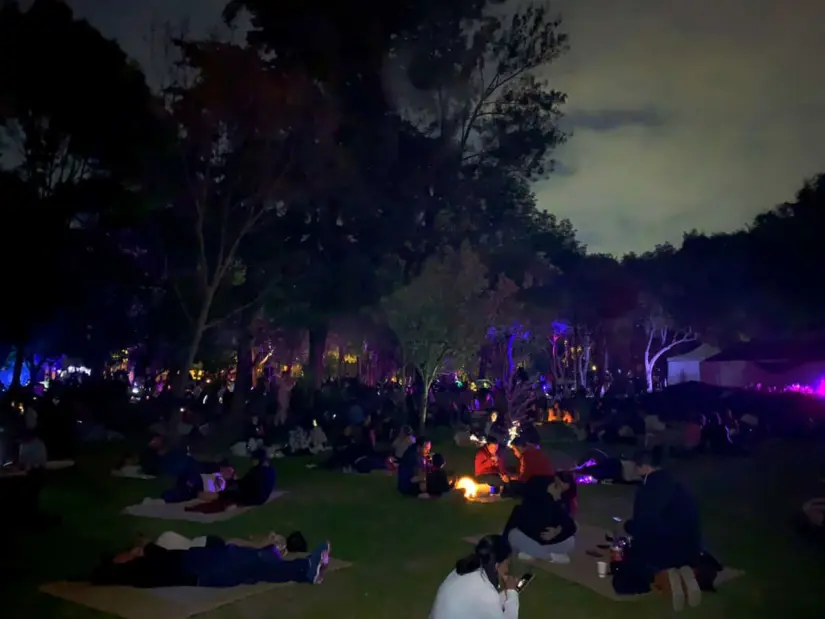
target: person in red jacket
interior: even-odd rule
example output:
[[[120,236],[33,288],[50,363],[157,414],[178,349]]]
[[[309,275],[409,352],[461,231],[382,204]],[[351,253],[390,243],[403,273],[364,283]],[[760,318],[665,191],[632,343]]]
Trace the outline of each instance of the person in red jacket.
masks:
[[[501,482],[507,482],[509,479],[503,460],[500,453],[500,446],[496,437],[488,437],[486,444],[480,447],[476,453],[474,464],[474,476],[477,482],[488,483],[494,485]]]
[[[524,428],[521,434],[511,447],[519,462],[519,468],[518,483],[523,484],[533,477],[540,476],[553,477],[556,473],[555,468],[547,454],[541,450],[538,432],[533,428]]]

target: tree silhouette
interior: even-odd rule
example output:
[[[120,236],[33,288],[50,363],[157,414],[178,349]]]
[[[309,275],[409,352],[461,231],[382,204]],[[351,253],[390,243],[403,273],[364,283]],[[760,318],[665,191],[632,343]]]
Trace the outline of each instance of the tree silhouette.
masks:
[[[86,22],[75,19],[69,6],[56,0],[37,0],[23,13],[15,2],[0,6],[0,127],[4,144],[0,189],[11,215],[0,236],[6,264],[16,264],[4,282],[8,291],[19,291],[4,306],[5,317],[0,338],[13,343],[19,352],[13,382],[18,383],[26,346],[32,338],[43,337],[51,322],[60,317],[61,329],[91,337],[92,317],[85,312],[91,307],[108,308],[96,317],[106,319],[110,332],[116,320],[127,320],[132,292],[116,280],[125,278],[121,266],[129,266],[128,244],[117,230],[130,225],[145,208],[148,190],[143,181],[160,133],[151,94],[141,73],[114,42],[106,39]],[[59,329],[49,328],[51,335]]]

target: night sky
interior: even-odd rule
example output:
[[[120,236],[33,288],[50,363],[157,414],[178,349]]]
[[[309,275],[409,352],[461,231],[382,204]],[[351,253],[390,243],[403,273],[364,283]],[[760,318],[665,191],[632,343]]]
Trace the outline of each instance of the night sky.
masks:
[[[570,94],[567,123],[576,135],[559,153],[559,172],[536,187],[540,205],[561,216],[570,218],[591,250],[617,253],[646,250],[663,241],[678,242],[684,230],[725,231],[742,227],[758,212],[791,198],[804,179],[825,170],[825,89],[821,59],[825,58],[825,1],[817,0],[555,0],[571,37],[571,52],[549,71],[556,87]],[[224,0],[69,0],[79,16],[87,18],[106,35],[117,38],[129,54],[145,63],[149,57],[146,40],[152,22],[189,18],[192,34],[206,33],[217,25]]]

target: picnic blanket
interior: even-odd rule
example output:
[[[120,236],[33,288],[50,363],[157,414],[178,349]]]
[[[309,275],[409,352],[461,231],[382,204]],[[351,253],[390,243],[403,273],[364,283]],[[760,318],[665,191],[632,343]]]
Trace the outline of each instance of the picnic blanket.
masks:
[[[634,601],[646,596],[643,595],[619,595],[615,593],[610,578],[599,578],[597,568],[597,562],[602,561],[609,562],[609,551],[598,547],[606,544],[605,535],[609,535],[609,530],[596,527],[580,524],[576,538],[576,546],[574,551],[570,554],[571,562],[567,564],[557,564],[539,560],[530,560],[528,564],[585,587],[605,597],[615,601]],[[717,577],[715,585],[721,585],[743,575],[743,571],[726,567]],[[480,540],[482,536],[464,538],[464,541],[475,544]],[[602,554],[603,558],[588,555],[588,551]]]
[[[187,507],[203,503],[197,499],[181,503],[165,503],[160,499],[146,501],[140,504],[126,507],[122,513],[133,516],[166,520],[172,520],[202,523],[214,523],[228,520],[252,510],[255,506],[234,507],[221,512],[213,513],[206,513],[186,511]],[[286,494],[286,491],[274,491],[266,502],[268,503]]]
[[[46,463],[45,470],[50,471],[62,470],[73,467],[75,464],[75,460],[56,460],[54,461],[50,461]],[[10,468],[0,469],[0,477],[18,477],[25,476],[26,472],[18,469]]]
[[[155,476],[143,473],[141,467],[137,465],[127,465],[112,471],[110,475],[117,477],[135,479],[148,480],[158,478]]]
[[[126,619],[186,619],[250,597],[276,589],[290,586],[297,583],[283,583],[279,584],[265,583],[227,588],[174,587],[151,589],[140,589],[128,587],[99,587],[83,582],[62,582],[48,583],[40,587],[40,592],[105,613]],[[327,574],[350,567],[351,563],[331,558],[327,570]]]

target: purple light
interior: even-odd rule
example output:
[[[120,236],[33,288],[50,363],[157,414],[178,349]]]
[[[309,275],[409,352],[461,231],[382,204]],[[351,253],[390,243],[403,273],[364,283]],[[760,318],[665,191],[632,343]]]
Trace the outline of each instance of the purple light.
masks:
[[[806,395],[810,395],[821,398],[825,398],[825,377],[817,382],[816,386],[802,385],[798,383],[792,384],[785,387],[784,391],[791,392],[801,393]]]
[[[578,485],[582,485],[599,484],[598,480],[592,476],[588,475],[579,476],[576,478],[576,482]]]
[[[599,463],[594,459],[590,459],[585,462],[575,467],[573,470],[581,470],[581,469],[597,465]]]

